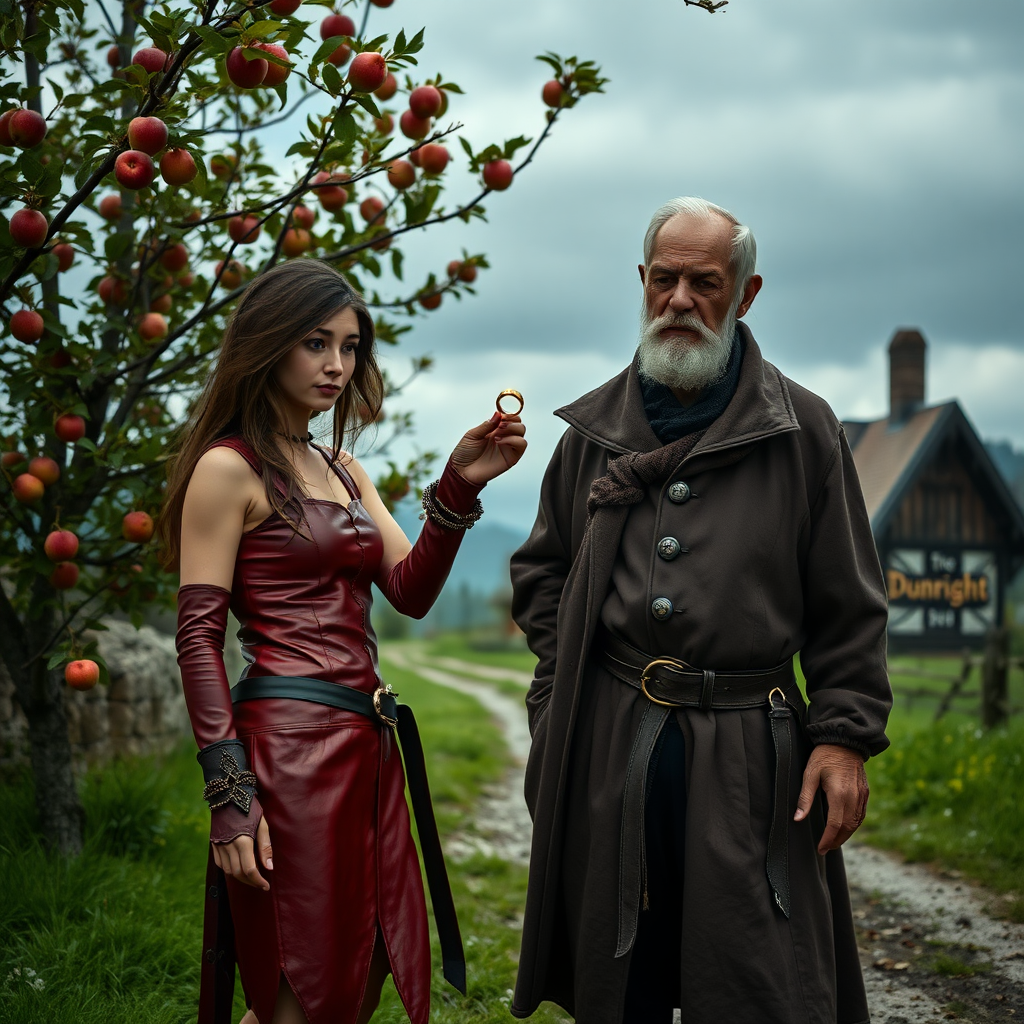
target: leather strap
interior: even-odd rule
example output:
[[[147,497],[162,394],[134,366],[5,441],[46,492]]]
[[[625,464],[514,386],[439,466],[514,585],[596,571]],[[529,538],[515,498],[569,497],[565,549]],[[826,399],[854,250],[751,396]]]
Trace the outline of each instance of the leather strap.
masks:
[[[203,954],[201,965],[201,981],[198,1024],[230,1024],[235,978],[235,959],[234,930],[229,906],[224,872],[215,865],[212,846],[209,850],[206,877],[206,896],[204,906]]]
[[[430,796],[423,750],[414,715],[409,705],[398,705],[395,693],[380,687],[374,696],[341,684],[303,677],[246,677],[232,687],[232,701],[236,703],[250,699],[279,698],[303,700],[361,713],[388,726],[395,725],[404,761],[409,792],[420,841],[421,852],[442,953],[443,977],[461,993],[466,995],[466,966],[462,940]]]
[[[620,847],[618,936],[615,957],[627,955],[635,941],[641,904],[646,907],[646,855],[644,839],[644,820],[649,764],[659,736],[672,708],[680,707],[712,712],[767,707],[775,757],[772,823],[767,846],[766,873],[775,903],[788,919],[791,908],[788,862],[789,788],[793,748],[792,729],[793,703],[802,702],[790,661],[766,670],[724,672],[696,669],[677,659],[650,656],[603,628],[596,647],[601,664],[616,678],[643,693],[648,699],[631,751],[624,783]]]
[[[774,807],[767,852],[767,876],[777,905],[788,920],[791,906],[789,880],[788,857],[789,802],[788,797],[792,755],[792,709],[784,699],[772,699],[776,691],[769,695],[769,717],[775,753]]]
[[[602,627],[597,643],[598,655],[602,664],[613,676],[630,686],[643,689],[646,695],[655,702],[678,707],[691,707],[703,710],[720,710],[763,706],[769,691],[778,686],[788,697],[796,685],[792,664],[789,660],[770,669],[747,671],[717,671],[697,669],[678,659],[650,656]]]

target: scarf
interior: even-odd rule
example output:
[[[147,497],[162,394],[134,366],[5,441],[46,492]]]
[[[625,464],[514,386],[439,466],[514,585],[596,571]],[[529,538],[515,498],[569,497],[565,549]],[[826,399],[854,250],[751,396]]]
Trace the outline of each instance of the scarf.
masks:
[[[734,332],[729,360],[722,378],[707,388],[693,404],[687,407],[682,405],[667,385],[640,376],[640,382],[645,413],[655,434],[664,445],[673,442],[695,431],[707,429],[724,411],[737,389],[743,355],[743,345],[739,329]]]

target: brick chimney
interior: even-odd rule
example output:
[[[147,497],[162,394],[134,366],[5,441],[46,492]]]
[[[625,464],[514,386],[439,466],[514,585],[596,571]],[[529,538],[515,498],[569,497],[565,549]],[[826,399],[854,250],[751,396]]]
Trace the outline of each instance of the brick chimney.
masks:
[[[918,329],[902,328],[896,331],[889,345],[890,377],[890,423],[902,423],[923,407],[925,402],[925,365],[926,341]]]

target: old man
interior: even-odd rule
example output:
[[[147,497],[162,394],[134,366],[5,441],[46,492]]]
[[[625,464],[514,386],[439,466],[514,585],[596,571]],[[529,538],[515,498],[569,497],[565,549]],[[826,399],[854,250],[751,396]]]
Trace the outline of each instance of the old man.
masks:
[[[551,999],[586,1024],[667,1024],[678,1007],[685,1024],[853,1024],[868,1021],[840,847],[863,820],[868,794],[863,761],[887,747],[884,730],[891,701],[885,658],[886,599],[878,560],[845,433],[828,405],[767,362],[742,318],[760,290],[753,235],[732,214],[704,200],[682,197],[656,211],[645,237],[640,343],[628,369],[556,414],[569,423],[545,474],[537,524],[512,561],[513,611],[539,661],[527,700],[533,743],[527,773],[527,799],[535,823],[523,944],[512,1013],[523,1018]],[[793,676],[796,654],[806,680],[806,701]]]

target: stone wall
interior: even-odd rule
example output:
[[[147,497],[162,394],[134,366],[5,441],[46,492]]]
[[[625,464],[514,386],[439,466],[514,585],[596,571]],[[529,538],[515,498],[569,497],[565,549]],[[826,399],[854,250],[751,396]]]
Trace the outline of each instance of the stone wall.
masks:
[[[127,622],[108,620],[109,630],[97,634],[100,651],[110,670],[110,686],[99,685],[85,692],[64,688],[73,753],[79,768],[123,756],[161,753],[175,746],[190,733],[173,638],[144,625],[139,631]],[[0,769],[27,763],[26,720],[13,695],[13,684],[0,660]]]

